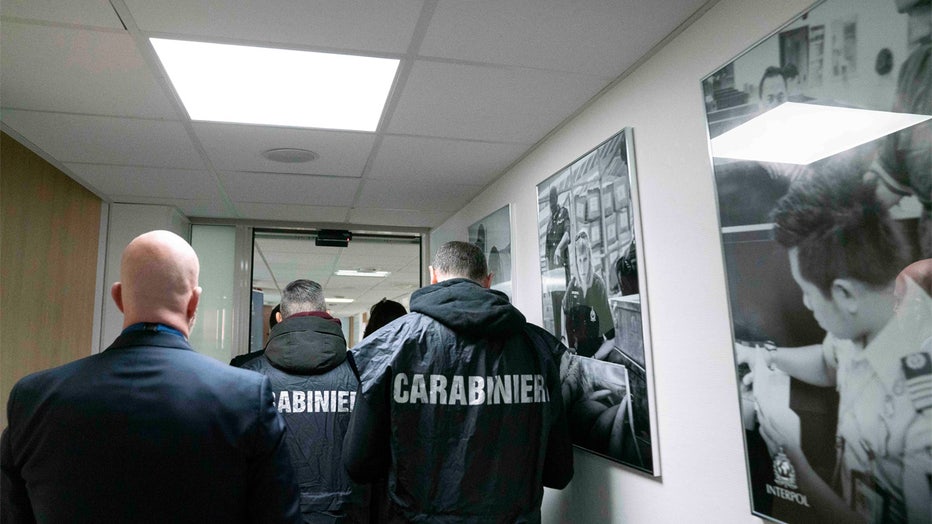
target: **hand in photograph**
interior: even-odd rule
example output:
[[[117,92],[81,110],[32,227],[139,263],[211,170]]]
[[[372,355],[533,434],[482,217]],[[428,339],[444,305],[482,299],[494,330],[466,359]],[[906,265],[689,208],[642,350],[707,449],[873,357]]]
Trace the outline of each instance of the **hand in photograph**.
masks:
[[[800,453],[800,421],[798,415],[787,406],[781,406],[766,402],[765,397],[756,401],[755,408],[760,425],[760,434],[764,439],[772,456],[782,451],[788,454]]]

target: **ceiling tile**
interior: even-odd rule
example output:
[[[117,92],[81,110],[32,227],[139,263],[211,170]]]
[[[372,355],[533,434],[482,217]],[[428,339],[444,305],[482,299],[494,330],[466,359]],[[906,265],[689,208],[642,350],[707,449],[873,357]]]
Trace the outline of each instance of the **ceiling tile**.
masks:
[[[414,65],[388,126],[388,133],[451,138],[459,138],[530,145],[536,142],[609,83],[611,78],[578,74],[571,74],[521,68],[479,66],[430,62],[419,60]]]
[[[411,263],[411,257],[385,256],[374,258],[370,256],[351,256],[343,255],[338,262],[338,269],[374,269],[382,271],[389,271],[394,275],[395,272]],[[355,277],[358,278],[371,278],[373,282],[377,282],[381,279],[373,277]],[[419,256],[415,255],[415,261]]]
[[[2,109],[2,118],[4,123],[58,161],[65,163],[71,162],[144,166],[186,169],[200,169],[205,168],[182,123],[167,121],[79,115]]]
[[[322,253],[318,249],[318,253],[306,253],[298,254],[291,252],[281,252],[262,250],[263,257],[270,264],[280,269],[295,272],[314,270],[323,271],[330,275],[336,263],[333,255]],[[309,246],[314,247],[311,241]]]
[[[59,0],[4,0],[0,5],[0,13],[5,17],[13,17],[65,24],[69,24],[107,28],[123,30],[123,26],[115,12],[107,0],[70,0],[66,2]],[[4,31],[8,30],[7,22],[4,20]]]
[[[265,232],[257,233],[255,241],[255,246],[264,253],[310,253],[316,248],[311,235],[289,235],[285,238],[277,236],[273,238],[269,238]]]
[[[214,168],[218,170],[309,174],[335,176],[361,177],[376,138],[373,133],[363,133],[217,123],[194,123],[193,127]],[[284,163],[267,160],[260,153],[272,148],[298,148],[311,150],[321,155],[316,160],[305,163]]]
[[[486,185],[496,178],[528,148],[523,145],[471,141],[398,136],[386,136],[378,148],[372,167],[367,177],[373,179],[383,179],[434,182],[455,182],[479,185]]]
[[[350,208],[333,206],[315,206],[237,202],[235,206],[241,218],[250,219],[273,220],[304,222],[344,222]]]
[[[121,116],[178,119],[179,115],[150,71],[129,34],[69,29],[4,21],[0,49],[3,67],[3,106],[10,108]]]
[[[113,202],[118,202],[136,204],[149,204],[176,207],[185,217],[222,218],[236,218],[232,211],[220,199],[211,199],[207,200],[199,199],[186,199],[139,197],[124,198],[117,196]]]
[[[614,78],[622,73],[704,4],[707,0],[684,0],[656,2],[645,2],[637,0],[589,0],[582,2],[559,0],[490,0],[480,1],[440,0],[433,14],[430,25],[420,48],[420,55],[590,74]]]
[[[355,208],[351,211],[349,223],[355,224],[420,227],[430,228],[439,226],[455,212],[449,211],[432,211],[400,209],[360,208]]]
[[[351,205],[359,183],[359,179],[284,174],[229,172],[220,172],[221,182],[232,200],[237,203],[298,204],[298,205],[345,206]]]
[[[187,0],[124,0],[138,28],[146,31],[232,40],[270,42],[311,46],[331,49],[342,48],[360,51],[370,50],[379,52],[404,53],[408,48],[423,2],[419,0],[394,0],[390,2],[376,2],[357,0],[319,0],[311,1],[269,0],[262,2],[244,2],[236,0],[213,0],[198,2]]]
[[[210,171],[196,170],[182,170],[172,169],[71,163],[65,165],[79,178],[111,198],[119,197],[142,197],[211,200],[222,200],[217,183]]]
[[[357,203],[357,207],[368,208],[399,209],[414,209],[433,212],[438,211],[455,211],[461,208],[481,190],[482,186],[475,185],[455,184],[435,182],[428,184],[409,181],[366,180]]]

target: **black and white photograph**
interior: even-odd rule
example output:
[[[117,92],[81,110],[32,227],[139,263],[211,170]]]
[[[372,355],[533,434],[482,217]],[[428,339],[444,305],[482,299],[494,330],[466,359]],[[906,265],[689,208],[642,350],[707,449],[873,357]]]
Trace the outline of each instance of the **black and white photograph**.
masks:
[[[492,275],[491,288],[505,293],[511,300],[514,296],[512,273],[511,233],[511,222],[510,205],[506,205],[468,227],[468,241],[480,247],[488,262],[489,271]]]
[[[659,475],[653,408],[649,333],[644,282],[636,185],[633,162],[633,131],[627,127],[538,185],[538,218],[544,327],[560,339],[571,350],[561,370],[574,445],[651,474]]]
[[[702,80],[734,341],[734,362],[753,514],[778,522],[932,523],[932,172],[932,4],[927,0],[824,0]]]

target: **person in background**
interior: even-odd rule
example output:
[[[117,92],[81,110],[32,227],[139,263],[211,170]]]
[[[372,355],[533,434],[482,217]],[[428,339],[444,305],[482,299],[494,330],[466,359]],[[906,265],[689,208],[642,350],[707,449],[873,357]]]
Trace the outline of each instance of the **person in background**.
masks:
[[[563,406],[558,362],[567,349],[545,330],[529,324],[503,293],[489,289],[490,277],[483,252],[471,243],[453,241],[440,246],[430,267],[431,285],[414,292],[411,298],[411,313],[363,340],[352,352],[362,381],[344,447],[344,465],[357,482],[369,482],[388,472],[389,521],[462,523],[471,522],[539,522],[544,486],[562,489],[573,475],[573,453]]]
[[[932,120],[926,120],[885,137],[875,161],[864,175],[865,180],[875,182],[879,198],[889,207],[898,204],[903,197],[915,196],[921,205],[918,236],[921,253],[924,258],[932,258]],[[908,15],[910,28],[924,28],[923,35],[916,40],[909,55],[900,67],[893,111],[922,115],[932,114],[932,36],[929,31],[932,14],[932,0],[895,0],[897,10]]]
[[[575,247],[577,263],[575,267],[576,275],[570,280],[562,306],[566,319],[568,345],[580,355],[590,357],[596,353],[604,341],[614,337],[613,324],[605,282],[595,271],[592,262],[592,252],[588,234],[585,230],[576,234]]]
[[[552,308],[554,320],[554,332],[558,337],[562,337],[564,331],[560,309],[565,293],[565,286],[571,279],[570,270],[569,251],[570,235],[570,216],[566,206],[560,205],[556,185],[551,185],[549,192],[549,197],[550,220],[548,224],[545,240],[545,254],[547,261],[547,269],[563,268],[563,289],[551,291]]]
[[[231,366],[240,367],[245,363],[264,354],[264,349],[258,351],[246,353],[233,358],[230,363]],[[270,330],[283,319],[280,310],[280,304],[277,305],[271,310],[269,318],[269,328]]]
[[[285,439],[295,471],[301,498],[301,510],[306,524],[367,522],[369,507],[369,487],[355,484],[344,470],[341,459],[343,440],[355,402],[358,381],[350,363],[340,321],[327,314],[323,291],[319,283],[300,278],[288,284],[282,292],[281,313],[284,319],[273,327],[263,355],[243,364],[243,368],[255,371],[268,377],[271,382],[276,407],[283,417],[288,430]]]
[[[363,336],[367,337],[372,333],[396,319],[408,313],[405,308],[401,303],[383,298],[370,308],[369,319],[366,325]]]
[[[761,112],[765,112],[778,106],[787,101],[788,93],[786,80],[782,68],[774,66],[769,66],[764,72],[759,84],[759,96]]]
[[[400,303],[384,298],[370,308],[369,319],[366,325],[363,336],[365,338],[396,319],[408,314],[406,308]],[[385,475],[371,482],[371,489],[370,522],[386,522],[388,518],[389,505],[387,491],[387,476]]]
[[[746,364],[776,368],[801,381],[820,386],[835,386],[840,396],[836,443],[839,455],[831,485],[818,476],[801,450],[799,417],[786,406],[768,405],[765,398],[756,398],[762,435],[776,463],[782,462],[814,509],[826,519],[839,522],[895,522],[928,523],[932,517],[932,455],[932,399],[920,386],[932,380],[932,300],[910,279],[904,283],[906,300],[897,297],[895,280],[909,260],[902,231],[878,199],[872,185],[862,183],[859,177],[815,173],[795,183],[773,212],[776,240],[787,248],[792,276],[802,291],[804,304],[827,333],[823,344],[798,348],[736,346],[737,362]]]
[[[273,406],[268,378],[228,366],[195,352],[188,341],[202,289],[198,286],[199,262],[193,249],[180,237],[167,231],[153,231],[136,237],[123,251],[119,282],[112,285],[111,296],[124,316],[123,331],[110,347],[98,354],[25,377],[13,387],[8,406],[9,425],[0,440],[0,520],[9,524],[32,522],[57,523],[86,522],[181,523],[300,523],[297,491],[284,442],[285,425]]]

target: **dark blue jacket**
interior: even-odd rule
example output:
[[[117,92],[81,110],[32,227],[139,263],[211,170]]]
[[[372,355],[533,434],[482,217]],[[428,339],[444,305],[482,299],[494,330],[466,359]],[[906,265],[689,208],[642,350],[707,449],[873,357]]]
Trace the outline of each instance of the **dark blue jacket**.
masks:
[[[411,296],[411,312],[368,336],[353,352],[361,378],[361,388],[343,450],[345,466],[356,481],[370,481],[387,471],[391,521],[462,523],[539,522],[543,487],[564,488],[573,475],[573,452],[563,408],[558,362],[565,347],[543,330],[526,323],[522,314],[509,303],[506,295],[464,279],[453,279],[420,289]]]
[[[343,441],[357,393],[358,381],[347,359],[346,343],[339,322],[325,313],[298,313],[273,326],[263,355],[243,364],[242,368],[254,370],[267,376],[270,380],[278,411],[283,415],[287,428],[286,439],[300,492],[302,513],[307,524],[364,522],[368,515],[370,487],[354,483],[344,469],[341,458]]]
[[[9,425],[2,437],[2,488],[0,494],[3,522],[82,523],[124,522],[143,523],[289,523],[300,522],[297,494],[284,442],[285,425],[274,408],[268,380],[255,373],[234,368],[195,352],[181,335],[151,331],[124,332],[105,352],[25,377],[13,387],[8,404]]]

